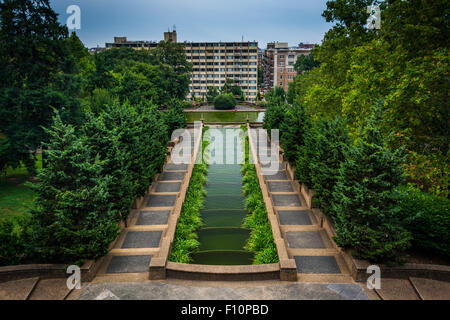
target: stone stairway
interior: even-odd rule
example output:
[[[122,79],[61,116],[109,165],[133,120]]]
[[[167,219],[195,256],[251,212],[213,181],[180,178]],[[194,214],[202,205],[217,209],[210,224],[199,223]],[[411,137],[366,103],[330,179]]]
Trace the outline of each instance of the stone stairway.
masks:
[[[275,171],[261,161],[261,169],[277,216],[281,231],[287,247],[289,258],[294,259],[297,267],[298,275],[298,281],[305,282],[348,283],[354,282],[343,259],[332,240],[328,236],[326,232],[319,224],[311,210],[307,207],[306,202],[302,194],[294,189],[293,182],[288,175],[285,162],[280,163]],[[265,131],[258,132],[254,129],[250,129],[250,133],[258,154],[270,156],[270,143]],[[257,139],[263,139],[262,144]]]
[[[133,210],[131,216],[129,224],[123,231],[113,247],[105,258],[94,280],[95,282],[108,281],[142,281],[148,279],[148,275],[150,262],[153,256],[157,255],[160,249],[161,241],[168,227],[168,222],[180,194],[181,186],[185,177],[188,168],[188,164],[177,164],[170,162],[165,164],[163,171],[159,176],[156,182],[151,187],[141,206],[138,210]],[[188,129],[190,132],[193,138],[193,129]],[[192,139],[191,146],[193,151],[194,142]]]

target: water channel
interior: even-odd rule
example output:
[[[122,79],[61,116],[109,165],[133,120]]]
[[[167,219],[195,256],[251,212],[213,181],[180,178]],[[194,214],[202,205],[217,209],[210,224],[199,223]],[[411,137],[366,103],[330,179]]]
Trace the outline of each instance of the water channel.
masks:
[[[210,164],[208,168],[208,181],[205,187],[207,194],[201,215],[205,225],[198,232],[200,245],[199,252],[192,255],[194,264],[219,265],[247,265],[252,263],[253,254],[243,249],[245,243],[249,236],[249,230],[242,228],[241,226],[246,215],[244,204],[245,199],[241,191],[242,180],[241,167],[240,163],[243,158],[241,143],[239,136],[240,128],[210,128]],[[226,138],[230,136],[235,137],[231,140]]]

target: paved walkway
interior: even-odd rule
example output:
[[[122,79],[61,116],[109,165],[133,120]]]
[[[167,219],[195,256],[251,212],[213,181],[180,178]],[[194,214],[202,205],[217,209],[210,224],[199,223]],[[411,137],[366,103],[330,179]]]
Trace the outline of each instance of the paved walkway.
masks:
[[[359,285],[355,284],[323,284],[301,283],[271,285],[250,285],[246,286],[241,283],[239,287],[209,286],[200,286],[173,284],[162,282],[148,282],[144,283],[109,283],[89,284],[80,294],[78,300],[172,300],[369,300],[368,296],[364,293]]]
[[[286,171],[286,162],[280,163],[275,169],[264,164],[264,160],[260,159],[263,175],[279,222],[282,235],[287,245],[289,258],[294,259],[297,267],[298,275],[298,281],[307,282],[340,283],[354,283],[342,257],[332,241],[328,236],[325,230],[315,221],[314,216],[308,207],[301,193],[295,191]],[[271,156],[270,143],[265,130],[251,128],[249,132],[259,158],[269,156],[273,159],[279,159],[278,150],[276,155]]]
[[[226,110],[218,110],[213,106],[209,105],[207,106],[202,106],[196,109],[190,110],[189,111],[189,112],[196,111],[221,111],[219,112],[228,111]],[[244,105],[237,105],[235,108],[239,111],[258,111],[258,109],[257,108]],[[231,110],[229,111],[235,111],[233,110],[235,109]]]

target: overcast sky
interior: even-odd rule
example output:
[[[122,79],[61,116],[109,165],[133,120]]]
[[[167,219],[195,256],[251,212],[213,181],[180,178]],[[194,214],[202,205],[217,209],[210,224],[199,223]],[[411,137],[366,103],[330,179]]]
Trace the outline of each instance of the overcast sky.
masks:
[[[320,43],[325,33],[332,25],[327,24],[321,15],[326,7],[326,0],[51,0],[52,7],[59,15],[61,23],[65,24],[69,16],[66,12],[69,5],[78,5],[81,10],[81,28],[77,33],[86,46],[90,48],[98,45],[104,48],[105,42],[112,42],[114,36],[126,36],[131,40],[163,40],[163,32],[176,25],[179,42],[188,41],[240,41],[243,35],[245,41],[259,41],[259,48],[265,48],[267,42],[275,41],[288,42],[291,47],[301,42],[308,43]]]

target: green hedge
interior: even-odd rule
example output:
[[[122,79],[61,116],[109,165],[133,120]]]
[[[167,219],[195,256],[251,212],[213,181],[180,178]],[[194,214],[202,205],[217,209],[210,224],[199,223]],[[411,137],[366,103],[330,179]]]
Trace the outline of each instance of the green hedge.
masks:
[[[2,264],[16,264],[25,261],[40,263],[75,263],[79,264],[88,259],[95,259],[107,254],[110,243],[118,236],[118,221],[127,219],[132,202],[138,197],[145,195],[154,176],[161,169],[165,159],[168,134],[164,116],[154,105],[142,104],[134,107],[126,103],[121,105],[116,102],[106,106],[101,114],[86,113],[86,120],[82,127],[78,128],[65,124],[57,114],[51,127],[47,129],[49,150],[45,152],[46,164],[38,175],[39,183],[31,186],[36,191],[36,200],[31,212],[30,220],[0,221],[0,237],[4,245],[0,245],[0,259]]]
[[[205,127],[202,134],[202,152],[198,156],[201,160],[201,164],[195,164],[192,175],[180,215],[175,232],[173,245],[169,257],[169,261],[180,263],[190,263],[192,260],[191,254],[197,250],[200,244],[198,240],[197,232],[203,225],[200,212],[203,207],[206,194],[205,185],[207,181],[207,177],[208,167],[203,156],[204,151],[209,146],[209,141],[203,139],[203,138],[210,127]]]
[[[401,210],[401,214],[405,217],[405,227],[413,234],[413,247],[423,251],[439,254],[445,256],[450,257],[450,200],[447,198],[429,194],[412,187],[405,187],[401,189],[401,197],[399,202],[399,206]]]
[[[169,256],[169,261],[180,263],[188,263],[192,261],[191,254],[198,248],[200,244],[198,240],[197,230],[202,227],[203,223],[200,214],[201,209],[203,208],[204,200],[206,193],[204,186],[207,181],[207,165],[203,164],[195,164],[192,175],[177,225],[174,237],[174,240],[171,252]]]
[[[0,219],[0,266],[14,265],[23,263],[24,256],[27,249],[27,244],[29,244],[29,230],[30,220],[28,215],[22,215],[20,216],[13,216]]]
[[[234,94],[229,93],[227,94],[222,94],[215,97],[214,102],[215,109],[222,110],[228,110],[233,109],[236,105],[237,103],[233,95]]]
[[[242,167],[241,171],[243,175],[242,184],[242,188],[245,198],[245,208],[249,215],[244,220],[243,227],[251,230],[249,239],[247,241],[244,249],[255,254],[253,260],[253,264],[266,264],[277,263],[279,260],[270,222],[267,215],[266,207],[264,202],[257,175],[255,166],[249,163],[249,158],[248,135],[245,140],[245,163]]]

